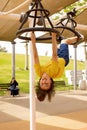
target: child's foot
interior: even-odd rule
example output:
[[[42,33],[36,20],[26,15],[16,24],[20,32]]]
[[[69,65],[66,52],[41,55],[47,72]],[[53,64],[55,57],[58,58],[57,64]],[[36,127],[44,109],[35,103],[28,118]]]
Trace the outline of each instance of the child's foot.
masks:
[[[65,39],[62,40],[61,43],[65,43],[69,45],[73,45],[78,42],[78,40],[84,41],[82,40],[84,40],[84,35],[83,35],[79,33],[79,39],[78,38],[77,36],[72,37]]]
[[[84,40],[84,35],[80,34],[80,39],[83,40]]]

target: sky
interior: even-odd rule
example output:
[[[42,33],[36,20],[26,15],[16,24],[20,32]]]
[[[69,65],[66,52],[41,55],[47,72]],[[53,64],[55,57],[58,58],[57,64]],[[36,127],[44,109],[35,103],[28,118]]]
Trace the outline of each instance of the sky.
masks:
[[[52,44],[46,44],[36,43],[38,52],[39,55],[44,56],[46,55],[46,51],[48,56],[50,56],[52,55]],[[15,50],[16,54],[25,54],[25,43],[20,43],[20,41],[18,40],[16,40]],[[85,60],[84,51],[84,46],[83,48],[81,43],[77,48],[77,59],[83,61]],[[8,53],[12,53],[12,46],[10,42],[8,42],[0,41],[0,45],[3,47],[7,47],[6,48],[8,52]],[[72,58],[73,60],[74,58],[74,49],[72,45],[70,45],[69,48],[69,53]],[[29,48],[29,45],[28,46]]]

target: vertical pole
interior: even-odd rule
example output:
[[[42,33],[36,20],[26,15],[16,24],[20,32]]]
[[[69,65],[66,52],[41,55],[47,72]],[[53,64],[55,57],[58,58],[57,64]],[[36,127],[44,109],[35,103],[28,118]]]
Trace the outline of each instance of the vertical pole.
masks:
[[[34,66],[33,53],[32,45],[31,40],[29,44],[30,44],[30,130],[36,130],[36,125],[35,121],[36,117],[34,116],[36,116],[35,109],[36,104],[35,103],[35,95],[34,82],[34,74],[35,76],[34,71]],[[33,20],[31,17],[29,20],[29,27],[32,27],[33,25]],[[31,6],[30,4],[29,9],[31,9],[32,5]],[[33,16],[33,13],[32,14]]]
[[[77,82],[77,47],[78,46],[74,45],[74,90],[76,90]]]
[[[25,70],[28,70],[28,66],[29,68],[28,63],[28,43],[26,43],[25,47],[26,51],[25,58]]]
[[[12,45],[12,77],[15,77],[15,42],[13,40]]]
[[[30,44],[30,130],[36,130],[35,116],[35,96],[34,83],[34,71],[33,58],[33,53],[31,40],[29,44]]]
[[[86,42],[85,42],[84,46],[85,45],[84,49],[85,61],[85,68],[87,71],[87,53]]]

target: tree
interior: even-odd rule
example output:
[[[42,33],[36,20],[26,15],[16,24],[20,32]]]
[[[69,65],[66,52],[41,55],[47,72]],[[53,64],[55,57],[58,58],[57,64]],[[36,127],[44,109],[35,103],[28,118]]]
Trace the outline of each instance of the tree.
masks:
[[[1,47],[1,44],[0,46],[0,52],[7,52],[6,47]]]
[[[86,7],[83,5],[87,5],[87,0],[81,0],[83,1],[78,1],[68,6],[60,11],[53,15],[52,14],[52,19],[55,21],[57,21],[62,18],[66,16],[67,13],[71,11],[75,8],[77,11],[76,15],[80,14],[83,10],[85,10]],[[79,10],[79,7],[83,7],[81,8]]]

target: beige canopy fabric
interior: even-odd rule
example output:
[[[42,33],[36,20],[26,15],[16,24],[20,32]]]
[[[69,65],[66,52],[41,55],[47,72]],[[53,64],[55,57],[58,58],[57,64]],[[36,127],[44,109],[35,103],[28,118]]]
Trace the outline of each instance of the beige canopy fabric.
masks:
[[[32,0],[0,0],[0,40],[7,41],[13,41],[16,37],[16,35],[15,35],[20,25],[20,22],[19,21],[21,13],[25,12],[27,11]],[[50,15],[51,15],[59,11],[65,7],[77,1],[78,0],[69,0],[71,1],[63,0],[54,0],[56,1],[50,0],[43,0],[41,1],[44,7],[45,8],[50,11]],[[27,27],[28,27],[28,24],[24,25]]]
[[[33,0],[0,0],[0,10],[1,12],[5,12],[10,11],[12,13],[19,13],[19,15],[22,11],[23,12],[27,11],[29,6],[32,1]],[[41,0],[41,2],[46,9],[50,11],[51,15],[55,13],[56,12],[57,12],[67,6],[77,1],[78,0],[69,0],[71,1],[63,0],[55,0],[55,2],[52,0]]]
[[[79,15],[75,18],[76,22],[78,23],[77,28],[78,31],[84,35],[85,39],[86,42],[87,40],[87,6],[86,9]]]

